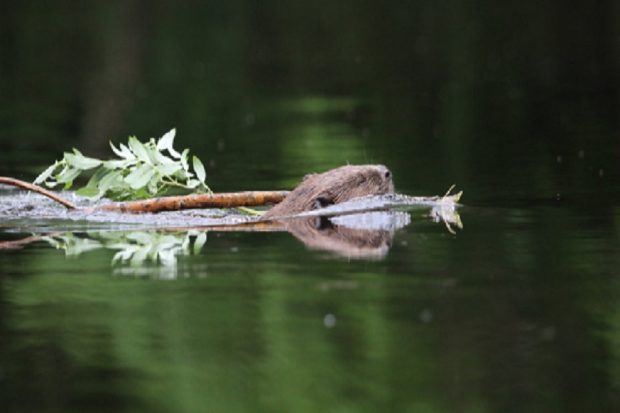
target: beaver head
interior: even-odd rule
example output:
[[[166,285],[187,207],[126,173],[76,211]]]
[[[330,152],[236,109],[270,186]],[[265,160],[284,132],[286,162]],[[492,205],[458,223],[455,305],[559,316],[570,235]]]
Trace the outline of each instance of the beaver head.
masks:
[[[395,192],[391,173],[388,168],[382,165],[347,165],[319,174],[307,175],[302,182],[280,203],[263,215],[262,219],[274,219],[278,217],[288,216],[333,204],[349,200],[353,198],[370,195],[379,195]]]

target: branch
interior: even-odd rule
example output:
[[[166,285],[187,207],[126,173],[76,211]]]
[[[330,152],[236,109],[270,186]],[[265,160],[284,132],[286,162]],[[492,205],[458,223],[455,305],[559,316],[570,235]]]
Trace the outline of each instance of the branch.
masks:
[[[197,194],[181,196],[170,196],[137,201],[122,202],[107,204],[90,208],[80,208],[71,202],[37,185],[9,177],[0,177],[0,183],[21,188],[41,194],[66,207],[73,210],[108,211],[127,213],[151,213],[165,211],[173,211],[185,209],[208,208],[226,208],[260,206],[275,204],[281,202],[289,191],[255,191],[231,193],[207,194]]]
[[[54,193],[43,188],[37,185],[33,184],[13,178],[7,177],[0,177],[0,184],[4,184],[8,185],[22,188],[45,196],[51,199],[56,202],[61,204],[67,208],[72,210],[77,209],[77,206],[71,202],[59,196]]]
[[[149,213],[165,211],[173,211],[185,209],[210,208],[226,208],[260,206],[275,204],[281,202],[288,193],[288,191],[251,191],[247,192],[206,194],[197,194],[182,196],[172,196],[156,198],[138,201],[123,202],[103,205],[95,208],[95,210],[113,211],[127,213]]]

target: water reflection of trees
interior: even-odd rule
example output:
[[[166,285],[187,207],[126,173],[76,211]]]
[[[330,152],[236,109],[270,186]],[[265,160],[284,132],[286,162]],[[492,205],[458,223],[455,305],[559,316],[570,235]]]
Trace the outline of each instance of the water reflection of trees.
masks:
[[[10,168],[20,160],[17,150],[48,149],[40,163],[46,164],[71,143],[89,152],[111,139],[134,133],[144,136],[177,126],[196,140],[187,146],[210,155],[221,189],[246,189],[265,183],[289,188],[301,174],[344,163],[379,159],[390,166],[402,191],[434,192],[456,181],[467,192],[468,202],[540,208],[543,201],[572,198],[575,209],[595,217],[602,244],[573,237],[577,220],[552,204],[536,227],[516,210],[483,211],[455,241],[407,234],[408,253],[380,268],[391,276],[376,275],[367,263],[315,262],[305,270],[295,269],[287,236],[269,252],[252,258],[251,276],[243,276],[247,289],[223,279],[211,286],[218,294],[193,301],[150,283],[112,283],[100,277],[82,283],[64,275],[31,277],[2,289],[2,348],[5,396],[27,390],[31,402],[47,408],[90,400],[94,389],[78,391],[77,380],[98,386],[97,399],[124,406],[140,404],[138,398],[114,398],[141,384],[170,411],[231,399],[250,411],[262,402],[273,410],[298,411],[301,400],[310,412],[344,404],[350,410],[394,411],[421,408],[443,411],[614,411],[618,398],[616,283],[609,256],[595,253],[617,244],[617,210],[592,201],[616,199],[613,183],[617,168],[618,8],[613,1],[576,4],[471,3],[333,2],[263,2],[258,6],[235,1],[212,4],[198,1],[182,6],[148,4],[146,29],[138,18],[117,18],[114,1],[80,7],[64,2],[10,2],[0,12],[0,116],[3,168]],[[333,288],[324,294],[307,293],[319,276],[354,273],[359,287]],[[227,257],[215,257],[210,271],[222,274],[232,270]],[[326,311],[335,314],[340,329],[326,330],[320,321]],[[134,46],[124,41],[137,32],[149,34]],[[26,256],[20,265],[44,270]],[[18,355],[19,365],[11,364],[6,354]],[[105,110],[107,102],[126,102]],[[314,321],[307,313],[322,311]],[[602,197],[591,197],[593,187]]]

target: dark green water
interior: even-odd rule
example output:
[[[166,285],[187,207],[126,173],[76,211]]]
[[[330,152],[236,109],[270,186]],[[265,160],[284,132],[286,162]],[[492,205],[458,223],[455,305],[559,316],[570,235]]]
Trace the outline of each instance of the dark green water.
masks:
[[[62,1],[52,3],[20,2],[0,5],[0,174],[29,179],[74,145],[86,154],[108,156],[107,140],[124,141],[128,135],[157,136],[176,126],[178,147],[189,147],[206,162],[209,183],[216,190],[291,188],[304,174],[350,163],[383,163],[391,168],[398,191],[413,195],[441,195],[452,183],[465,192],[459,212],[464,228],[452,235],[443,225],[415,213],[410,224],[396,232],[384,259],[347,259],[332,252],[310,249],[289,233],[209,232],[203,246],[193,233],[98,232],[106,226],[52,221],[0,221],[0,241],[16,240],[36,232],[61,230],[54,241],[38,240],[0,254],[0,410],[9,412],[136,411],[163,412],[614,412],[620,410],[620,152],[619,129],[620,9],[612,1],[567,5],[484,2],[381,2],[240,2],[98,2],[85,7]],[[146,248],[131,250],[139,241],[167,252],[157,260],[112,261],[119,252],[148,255]]]

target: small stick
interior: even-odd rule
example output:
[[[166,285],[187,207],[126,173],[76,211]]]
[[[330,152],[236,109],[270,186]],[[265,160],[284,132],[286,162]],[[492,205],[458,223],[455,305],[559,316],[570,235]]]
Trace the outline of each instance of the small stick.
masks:
[[[204,208],[230,208],[239,207],[262,206],[281,202],[289,191],[253,191],[233,193],[205,194],[197,194],[182,196],[174,196],[155,198],[145,200],[114,203],[91,208],[80,208],[71,202],[37,185],[9,177],[0,177],[0,184],[4,184],[22,188],[41,194],[55,201],[72,210],[109,211],[128,213],[150,213],[185,209]]]
[[[37,185],[33,184],[13,178],[7,177],[0,177],[0,184],[4,184],[8,185],[22,188],[34,192],[38,193],[47,197],[64,206],[68,209],[77,209],[77,206],[71,202]]]

